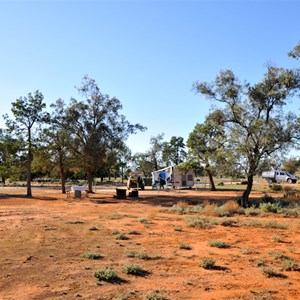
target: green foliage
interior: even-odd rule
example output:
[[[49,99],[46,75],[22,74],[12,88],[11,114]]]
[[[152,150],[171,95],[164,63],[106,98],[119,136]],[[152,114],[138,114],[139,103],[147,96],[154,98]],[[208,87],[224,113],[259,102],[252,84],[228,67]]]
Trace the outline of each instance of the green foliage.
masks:
[[[88,229],[91,231],[97,231],[99,229],[95,226],[92,226]]]
[[[281,270],[286,271],[298,271],[299,269],[299,265],[295,262],[292,260],[288,259],[284,259],[281,266]]]
[[[152,292],[145,297],[145,300],[167,300],[167,298],[165,298],[159,291],[156,291]]]
[[[200,261],[199,266],[205,269],[214,269],[215,267],[215,265],[216,261],[212,258],[204,258]]]
[[[177,165],[177,166],[184,162],[185,159],[187,155],[185,148],[184,139],[181,137],[172,136],[170,140],[170,142],[166,142],[164,145],[162,153],[162,158],[166,165]]]
[[[187,145],[189,149],[188,159],[198,161],[198,164],[202,164],[205,166],[204,169],[207,173],[210,181],[211,190],[216,190],[215,185],[213,179],[213,174],[219,169],[224,166],[227,161],[225,158],[224,145],[226,139],[225,130],[221,119],[222,115],[219,111],[215,111],[206,118],[204,123],[200,124],[196,124],[194,130],[190,133],[187,141]]]
[[[114,282],[118,280],[119,279],[117,275],[110,267],[107,267],[101,270],[98,270],[94,272],[94,276],[100,281]]]
[[[277,204],[279,203],[261,203],[259,207],[260,210],[264,212],[266,212],[277,213],[280,208],[281,207]]]
[[[270,185],[270,189],[275,192],[279,192],[283,191],[283,189],[282,185],[276,184],[272,184],[274,185]]]
[[[98,253],[90,252],[86,252],[82,255],[84,258],[96,260],[96,259],[100,259],[103,257]]]
[[[229,245],[224,242],[216,240],[215,241],[211,241],[207,244],[211,247],[222,248],[229,248]]]
[[[207,219],[203,219],[198,217],[187,217],[185,220],[188,226],[195,228],[203,229],[207,229],[211,228],[211,225]]]
[[[195,82],[193,86],[195,90],[215,102],[221,103],[222,109],[217,109],[214,111],[221,111],[220,124],[226,123],[228,151],[235,148],[233,156],[236,164],[241,164],[246,171],[248,182],[247,187],[242,196],[241,206],[246,207],[249,205],[249,196],[252,189],[254,175],[258,172],[261,163],[264,157],[269,156],[290,147],[293,143],[298,141],[298,120],[296,115],[288,112],[277,114],[299,89],[300,75],[298,70],[294,70],[274,67],[269,65],[265,74],[262,80],[256,84],[242,83],[239,80],[231,70],[223,70],[218,74],[213,82]]]
[[[265,195],[261,198],[261,202],[264,203],[273,203],[274,202],[274,198],[271,196],[267,194],[263,194]]]
[[[288,53],[289,56],[293,58],[298,59],[300,58],[300,40],[297,45],[293,48],[293,50]]]
[[[147,217],[139,217],[138,220],[138,222],[145,224],[147,224],[149,221]]]
[[[280,236],[276,235],[272,235],[271,239],[272,237],[272,241],[273,240],[277,242],[283,242],[283,241]]]
[[[178,249],[190,250],[193,248],[187,244],[183,243],[180,243],[178,247],[180,248]]]
[[[31,183],[32,163],[33,157],[33,153],[34,145],[38,137],[34,129],[40,125],[49,121],[49,113],[43,111],[47,105],[43,102],[44,98],[41,92],[37,90],[33,95],[29,92],[28,97],[21,97],[14,102],[12,102],[12,106],[11,110],[14,116],[14,120],[9,119],[8,115],[5,115],[6,124],[10,131],[16,135],[19,140],[23,139],[25,143],[25,147],[27,154],[27,161],[26,165],[27,173],[27,196],[32,197]]]
[[[183,231],[182,226],[177,226],[173,229],[176,231],[180,231],[181,233],[182,229]]]
[[[119,240],[128,240],[129,238],[124,234],[126,233],[119,233],[116,235],[116,239]]]
[[[122,267],[124,268],[122,269],[124,273],[132,275],[141,275],[145,272],[141,266],[137,264],[131,263],[129,264],[128,264]]]
[[[266,266],[262,266],[261,268],[262,274],[266,277],[270,278],[271,277],[276,277],[280,275],[276,272],[275,272],[273,268]]]

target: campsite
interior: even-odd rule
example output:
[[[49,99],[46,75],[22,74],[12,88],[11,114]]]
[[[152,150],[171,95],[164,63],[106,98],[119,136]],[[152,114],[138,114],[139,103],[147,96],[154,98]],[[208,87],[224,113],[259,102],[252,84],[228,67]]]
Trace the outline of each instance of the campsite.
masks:
[[[115,199],[116,187],[112,185],[101,185],[94,194],[84,194],[79,198],[61,193],[58,188],[33,186],[33,198],[25,197],[26,187],[2,187],[0,191],[0,299],[7,300],[21,299],[25,300],[56,299],[189,299],[299,299],[300,232],[299,185],[283,185],[290,196],[285,198],[289,205],[277,210],[268,209],[271,205],[258,208],[252,207],[243,210],[235,201],[242,193],[241,186],[236,184],[226,190],[226,186],[212,192],[207,189],[152,190],[150,186],[139,192],[138,197]],[[250,198],[253,202],[267,196],[269,200],[283,198],[285,192],[271,192],[267,184],[261,183],[253,188]]]

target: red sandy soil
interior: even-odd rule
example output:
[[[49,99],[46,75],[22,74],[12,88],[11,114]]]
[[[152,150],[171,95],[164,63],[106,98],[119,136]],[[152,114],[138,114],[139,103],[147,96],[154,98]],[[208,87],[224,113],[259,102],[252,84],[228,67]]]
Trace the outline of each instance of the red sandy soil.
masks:
[[[169,209],[178,202],[195,204],[204,202],[217,203],[225,203],[236,198],[237,192],[223,191],[213,192],[200,190],[164,191],[140,190],[138,198],[116,199],[112,196],[116,193],[115,187],[98,189],[96,193],[80,199],[62,195],[59,190],[43,188],[33,188],[33,198],[25,198],[25,188],[6,188],[0,188],[0,299],[6,300],[77,299],[241,299],[300,299],[300,272],[296,270],[292,271],[285,271],[280,268],[285,257],[300,265],[300,220],[296,218],[288,218],[275,214],[254,216],[236,215],[225,218],[199,215],[199,217],[217,221],[208,228],[202,229],[189,227],[186,221],[187,216],[196,218],[197,214],[179,214]],[[99,281],[93,273],[106,267],[111,267],[120,279],[113,282]],[[281,225],[285,225],[286,229],[241,225],[244,220],[250,222],[261,221],[265,222],[274,221]],[[122,267],[130,263],[138,264],[146,271],[138,276],[125,274]],[[199,262],[206,257],[213,258],[216,262],[215,268],[208,270],[199,266]],[[215,240],[223,241],[228,244],[228,248],[209,247],[208,243]],[[267,277],[262,273],[262,266],[270,267],[276,272],[277,276]],[[85,252],[99,253],[102,258],[93,260],[82,257]],[[217,222],[225,219],[237,222],[231,226],[218,225]],[[117,240],[116,230],[127,235],[128,240]],[[132,252],[148,254],[144,259],[138,256],[130,257]],[[190,250],[179,248],[181,242],[190,246]],[[164,298],[150,297],[155,291]],[[252,197],[261,197],[258,192]]]

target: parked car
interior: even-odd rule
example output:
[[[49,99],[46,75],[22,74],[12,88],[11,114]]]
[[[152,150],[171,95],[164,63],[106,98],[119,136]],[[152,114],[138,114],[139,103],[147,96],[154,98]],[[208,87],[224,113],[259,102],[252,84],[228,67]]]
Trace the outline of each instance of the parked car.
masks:
[[[273,183],[287,182],[288,183],[296,183],[298,178],[295,176],[285,171],[279,171],[276,170],[272,171],[267,171],[262,173],[262,177],[267,180],[270,184]]]
[[[144,190],[145,189],[145,185],[144,176],[143,172],[131,172],[130,171],[129,176],[127,183],[127,186],[128,190],[131,189],[135,189],[140,188],[138,189]]]

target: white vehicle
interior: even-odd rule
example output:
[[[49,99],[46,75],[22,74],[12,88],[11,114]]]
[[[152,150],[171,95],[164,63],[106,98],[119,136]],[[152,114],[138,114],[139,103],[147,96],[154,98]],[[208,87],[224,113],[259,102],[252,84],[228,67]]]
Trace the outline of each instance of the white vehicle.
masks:
[[[290,183],[296,183],[298,178],[295,176],[289,173],[284,171],[278,171],[276,170],[272,171],[262,172],[262,177],[267,180],[270,184],[273,183],[285,182]]]
[[[194,172],[190,170],[180,170],[175,166],[171,166],[158,170],[152,172],[152,186],[154,187],[161,186],[159,187],[164,187],[165,186],[174,188],[179,187],[187,187],[191,188],[194,184]]]

